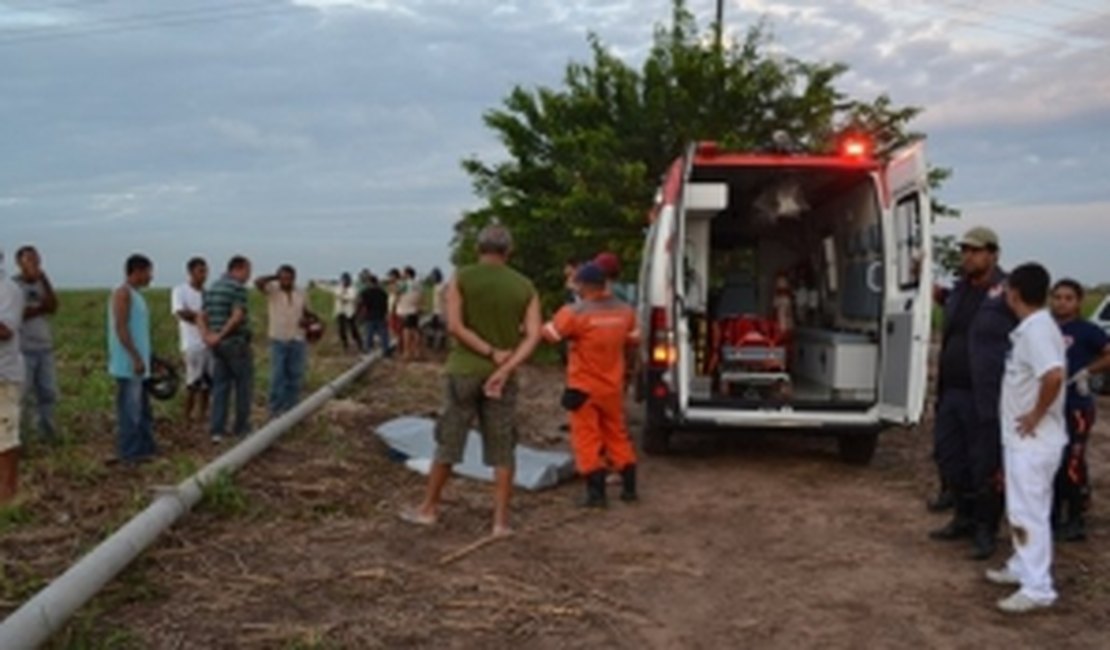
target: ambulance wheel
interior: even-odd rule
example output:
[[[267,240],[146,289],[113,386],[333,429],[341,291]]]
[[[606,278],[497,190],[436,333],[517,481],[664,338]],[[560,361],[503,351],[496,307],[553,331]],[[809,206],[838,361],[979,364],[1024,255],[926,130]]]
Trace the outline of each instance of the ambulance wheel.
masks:
[[[671,429],[657,422],[653,422],[650,415],[645,421],[642,431],[642,437],[641,444],[644,452],[649,455],[663,455],[669,452],[670,445]]]
[[[871,462],[876,450],[878,437],[878,433],[858,433],[854,434],[841,434],[838,438],[838,451],[840,459],[848,464],[862,466],[867,465]]]

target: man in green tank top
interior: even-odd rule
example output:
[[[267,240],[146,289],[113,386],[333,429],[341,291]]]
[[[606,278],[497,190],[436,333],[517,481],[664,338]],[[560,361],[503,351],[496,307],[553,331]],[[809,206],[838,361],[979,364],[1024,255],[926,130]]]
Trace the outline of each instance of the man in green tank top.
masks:
[[[495,469],[493,535],[509,535],[508,513],[514,475],[516,435],[514,423],[517,389],[514,371],[531,356],[540,339],[542,322],[539,300],[532,282],[506,264],[513,244],[508,230],[497,224],[485,227],[478,235],[478,263],[458,270],[446,289],[446,321],[453,344],[446,363],[445,404],[435,431],[437,448],[429,477],[425,499],[418,508],[401,511],[403,520],[422,525],[436,524],[441,496],[454,464],[461,462],[470,424],[476,419],[482,437],[484,462]]]

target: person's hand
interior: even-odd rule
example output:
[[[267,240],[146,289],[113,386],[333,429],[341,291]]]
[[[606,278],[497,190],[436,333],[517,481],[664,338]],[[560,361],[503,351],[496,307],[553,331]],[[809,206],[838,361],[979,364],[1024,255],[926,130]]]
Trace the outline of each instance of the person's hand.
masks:
[[[494,349],[491,358],[494,364],[499,367],[505,364],[512,356],[512,352],[507,350]]]
[[[1017,418],[1017,430],[1021,438],[1030,438],[1035,436],[1035,430],[1043,416],[1030,412]]]
[[[1091,395],[1090,380],[1090,374],[1087,368],[1083,368],[1070,378],[1068,382],[1075,385],[1076,392],[1081,396],[1085,397]]]
[[[132,358],[132,367],[133,371],[136,376],[144,376],[146,368],[144,363],[142,359],[136,356],[137,357]]]
[[[485,396],[491,399],[501,399],[504,387],[508,380],[509,374],[500,370],[493,373],[486,381],[483,388]]]
[[[212,332],[206,334],[204,338],[205,342],[208,347],[216,347],[219,343],[221,339],[220,335],[217,333],[210,333]]]

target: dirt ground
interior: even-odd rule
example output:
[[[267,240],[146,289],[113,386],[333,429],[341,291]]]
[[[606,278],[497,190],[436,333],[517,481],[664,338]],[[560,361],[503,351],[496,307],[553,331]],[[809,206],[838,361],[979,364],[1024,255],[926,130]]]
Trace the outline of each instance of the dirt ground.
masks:
[[[236,477],[244,505],[230,511],[201,507],[180,523],[103,595],[91,634],[115,634],[133,647],[154,648],[528,648],[921,647],[938,648],[1101,647],[1110,628],[1110,465],[1110,402],[1103,401],[1092,461],[1096,499],[1087,543],[1059,546],[1055,572],[1062,599],[1055,610],[1016,620],[994,611],[993,602],[1008,592],[982,580],[983,564],[965,559],[965,546],[931,542],[925,533],[946,519],[926,512],[923,502],[934,486],[928,429],[884,433],[873,465],[859,469],[838,462],[833,440],[779,435],[691,435],[680,438],[674,456],[642,459],[642,503],[629,506],[616,501],[606,512],[584,513],[572,505],[581,488],[576,482],[542,493],[519,493],[513,506],[517,534],[452,561],[451,556],[484,536],[489,524],[489,486],[464,480],[452,482],[442,523],[430,531],[398,522],[396,511],[419,500],[424,479],[389,459],[371,431],[375,425],[399,414],[434,414],[440,403],[437,365],[385,362],[343,400],[334,403]],[[561,444],[558,370],[532,367],[525,374],[521,430],[531,442],[546,446]],[[19,548],[19,539],[7,539],[5,549]]]

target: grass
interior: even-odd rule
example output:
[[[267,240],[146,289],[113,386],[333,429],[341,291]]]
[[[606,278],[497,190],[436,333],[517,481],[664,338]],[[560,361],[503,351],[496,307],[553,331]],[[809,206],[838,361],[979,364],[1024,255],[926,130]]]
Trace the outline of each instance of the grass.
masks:
[[[200,508],[219,517],[228,518],[240,516],[247,511],[249,504],[247,496],[235,483],[231,474],[225,470],[218,473],[215,479],[203,486]]]
[[[0,534],[7,532],[25,524],[32,523],[35,519],[33,510],[25,503],[18,503],[5,506],[0,506]]]

